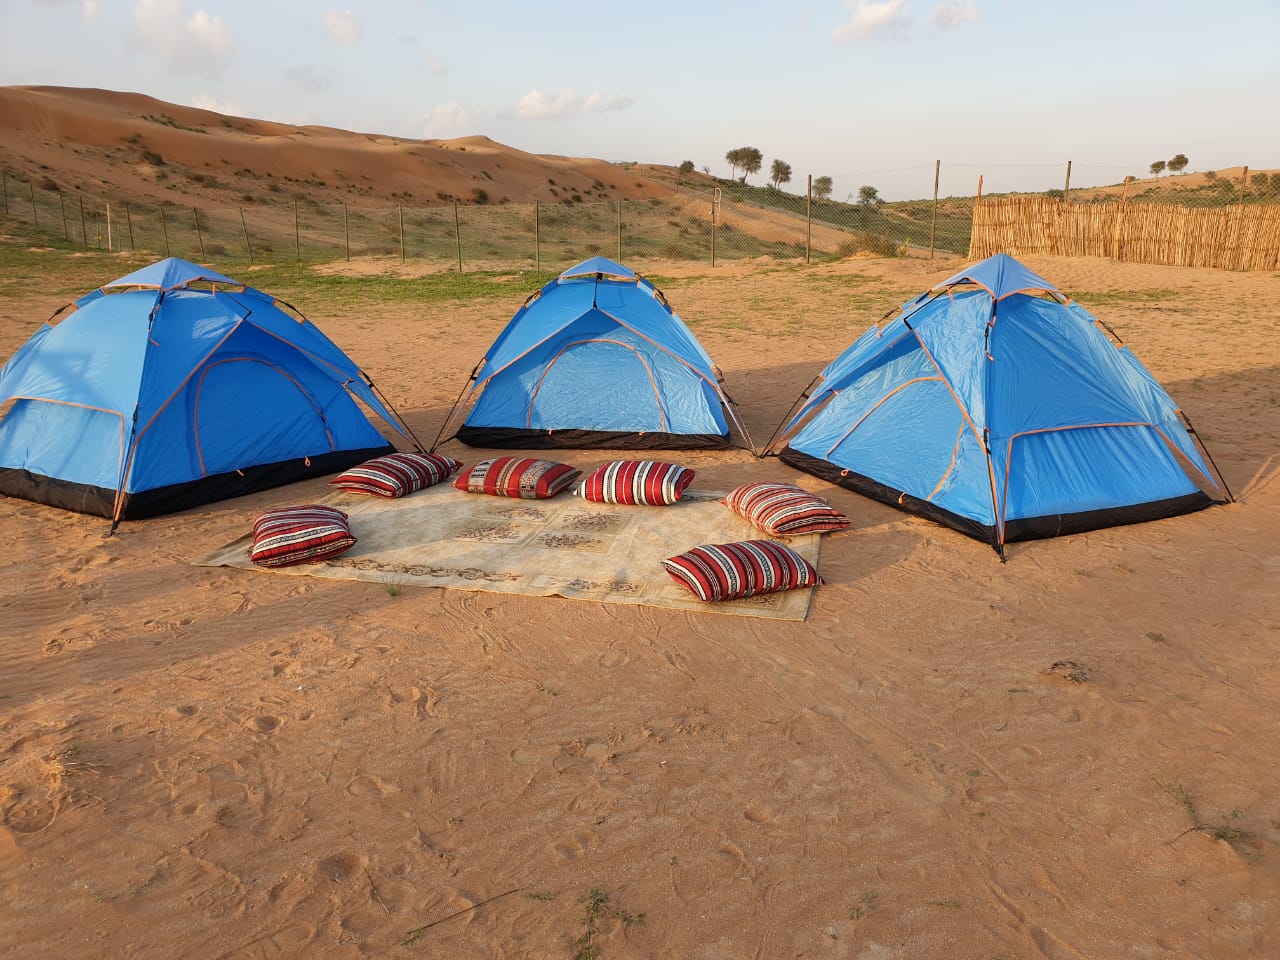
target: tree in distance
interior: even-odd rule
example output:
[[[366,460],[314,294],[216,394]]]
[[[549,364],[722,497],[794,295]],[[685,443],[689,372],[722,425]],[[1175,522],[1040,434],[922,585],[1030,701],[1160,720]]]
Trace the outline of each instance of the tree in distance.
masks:
[[[695,166],[692,160],[685,160],[679,165],[678,170],[681,174],[688,174],[694,172]]]
[[[759,149],[748,146],[732,149],[726,153],[725,158],[731,165],[732,172],[732,178],[737,179],[737,170],[740,169],[744,172],[740,182],[745,183],[747,175],[755,173],[760,170],[763,160],[763,155]]]
[[[873,186],[864,185],[859,188],[858,195],[858,203],[864,205],[877,205],[885,202],[878,196],[878,189]]]
[[[1185,154],[1179,153],[1167,162],[1167,169],[1171,172],[1176,173],[1180,173],[1187,167],[1189,160]]]
[[[770,178],[774,189],[778,189],[780,184],[790,182],[792,177],[792,169],[790,164],[778,159],[773,159],[771,166]]]
[[[822,199],[827,199],[831,195],[833,188],[832,177],[823,175],[818,177],[813,180],[812,187],[813,196]]]
[[[1158,176],[1165,170],[1167,165],[1166,161],[1160,160],[1150,164],[1150,170],[1151,174]]]

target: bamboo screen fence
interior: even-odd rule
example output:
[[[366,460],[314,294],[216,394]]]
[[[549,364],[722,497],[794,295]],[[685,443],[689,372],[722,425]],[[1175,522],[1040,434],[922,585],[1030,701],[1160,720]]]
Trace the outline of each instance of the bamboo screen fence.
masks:
[[[1233,205],[1211,208],[1124,202],[1077,203],[1049,197],[1024,196],[981,199],[975,203],[969,257],[979,259],[1001,251],[1015,256],[1034,254],[1107,257],[1122,261],[1180,266],[1212,267],[1239,271],[1280,269],[1280,204]]]

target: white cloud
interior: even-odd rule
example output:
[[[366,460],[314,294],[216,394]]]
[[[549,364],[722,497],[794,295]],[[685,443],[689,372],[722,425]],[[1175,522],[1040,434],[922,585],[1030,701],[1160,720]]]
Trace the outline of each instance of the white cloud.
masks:
[[[331,73],[323,72],[313,65],[285,69],[284,77],[293,84],[310,93],[316,93],[325,91],[331,88],[335,82]]]
[[[851,41],[879,33],[896,33],[905,29],[907,22],[907,0],[887,0],[877,3],[864,0],[845,0],[845,5],[853,11],[851,19],[833,32],[833,39],[839,42]]]
[[[940,29],[946,30],[968,22],[974,22],[978,20],[978,12],[976,3],[972,0],[946,0],[936,5],[931,15],[931,19],[934,25]]]
[[[211,95],[201,94],[192,97],[192,105],[198,108],[229,116],[243,117],[244,113],[239,106],[229,102],[219,100]]]
[[[471,132],[469,126],[470,122],[463,106],[456,102],[449,102],[435,107],[424,116],[421,125],[421,136],[426,139],[448,138],[464,135]]]
[[[635,103],[634,98],[626,95],[608,96],[598,91],[588,95],[583,102],[582,108],[584,112],[601,111],[613,111],[626,109]]]
[[[435,77],[444,77],[448,75],[449,71],[447,66],[442,62],[434,58],[429,58],[423,62],[423,67],[428,74]]]
[[[324,12],[323,21],[326,30],[332,37],[340,42],[353,45],[360,41],[362,33],[362,24],[352,12],[331,10]]]
[[[185,0],[136,0],[133,13],[134,31],[142,45],[165,60],[173,71],[217,75],[233,52],[234,40],[220,18],[199,9],[188,18]]]
[[[536,89],[522,96],[515,107],[518,116],[531,119],[566,117],[592,112],[623,110],[634,104],[634,98],[626,95],[610,96],[596,90],[583,99],[572,88],[568,88],[553,96]]]

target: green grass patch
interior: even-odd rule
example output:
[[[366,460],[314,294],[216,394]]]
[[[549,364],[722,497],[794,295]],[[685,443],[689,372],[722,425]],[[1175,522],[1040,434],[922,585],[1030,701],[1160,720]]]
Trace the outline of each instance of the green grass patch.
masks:
[[[405,303],[428,304],[493,300],[509,301],[526,297],[545,284],[545,279],[530,272],[481,271],[464,273],[449,272],[409,278],[389,275],[351,276],[320,272],[313,265],[293,263],[276,265],[242,272],[237,278],[292,303],[305,311],[307,303],[323,302],[340,305],[366,305],[382,303]]]
[[[1181,300],[1186,301],[1194,298],[1194,294],[1189,295],[1186,291],[1166,288],[1146,290],[1119,290],[1094,292],[1088,291],[1065,291],[1069,297],[1083,304],[1094,306],[1139,303],[1148,303],[1169,300]]]

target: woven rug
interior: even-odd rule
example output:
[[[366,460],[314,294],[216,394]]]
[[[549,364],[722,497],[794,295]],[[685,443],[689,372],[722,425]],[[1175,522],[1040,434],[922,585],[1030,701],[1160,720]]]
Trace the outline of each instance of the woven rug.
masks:
[[[347,512],[358,543],[342,556],[326,562],[274,569],[256,567],[248,561],[251,533],[195,561],[196,565],[237,567],[271,573],[380,582],[392,587],[426,586],[646,605],[704,612],[804,621],[812,590],[803,589],[720,603],[701,603],[668,575],[658,561],[704,543],[723,543],[765,537],[718,502],[723,493],[688,490],[680,502],[665,507],[621,506],[588,502],[566,494],[547,500],[520,500],[463,493],[446,483],[394,500],[336,492],[320,501]],[[780,539],[817,567],[820,537],[813,534]]]

